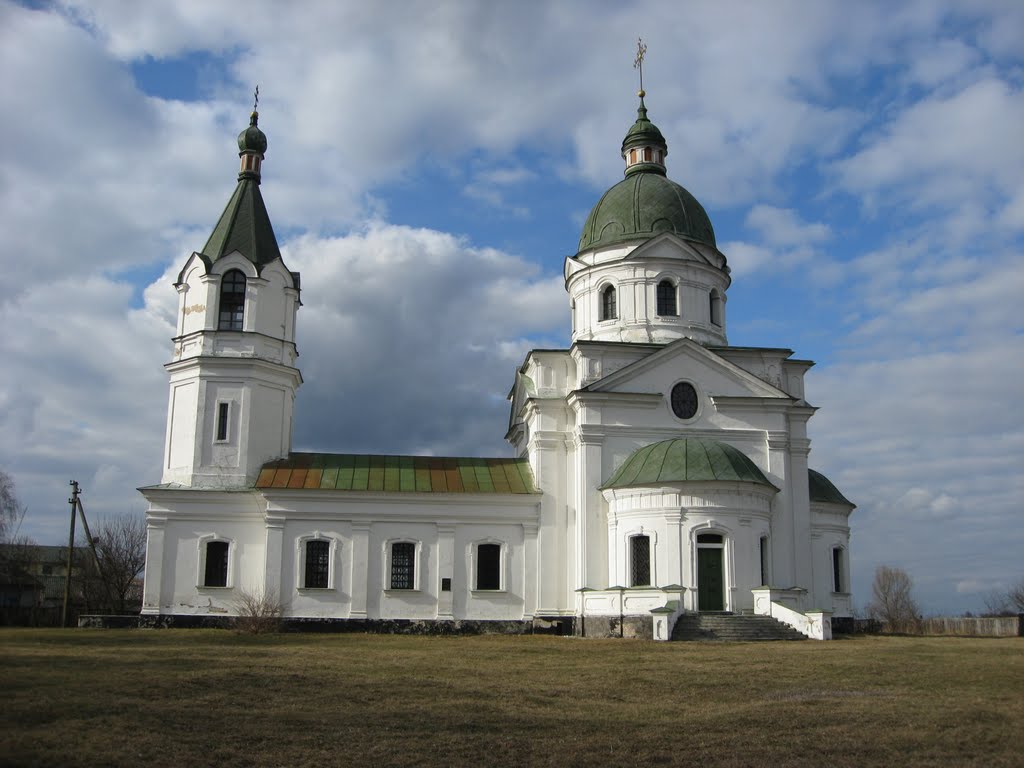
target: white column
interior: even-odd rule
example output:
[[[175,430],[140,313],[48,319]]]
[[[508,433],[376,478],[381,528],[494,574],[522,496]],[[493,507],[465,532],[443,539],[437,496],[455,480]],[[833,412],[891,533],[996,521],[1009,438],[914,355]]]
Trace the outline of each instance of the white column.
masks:
[[[352,549],[350,581],[351,585],[351,608],[350,617],[355,618],[367,618],[367,612],[369,573],[369,541],[371,524],[367,521],[358,521],[352,523],[352,534],[353,544]]]
[[[285,520],[284,516],[268,514],[265,519],[265,529],[266,545],[264,578],[262,588],[265,595],[276,595],[287,612],[289,608],[291,595],[282,595],[282,572],[284,539],[283,538]]]
[[[769,468],[770,472],[782,479],[781,488],[772,501],[772,545],[771,550],[773,582],[777,584],[796,585],[797,581],[794,562],[798,557],[796,545],[796,534],[794,522],[789,444],[788,433],[779,431],[768,432]]]
[[[162,602],[161,598],[163,578],[163,567],[166,517],[158,517],[147,514],[147,541],[144,580],[142,614],[159,614]]]
[[[443,620],[451,620],[455,618],[453,610],[454,598],[454,590],[457,588],[467,595],[472,585],[461,583],[455,573],[455,525],[451,523],[437,524],[438,554],[437,618]],[[452,589],[446,592],[441,590],[441,582],[442,578],[451,578]],[[459,577],[465,573],[465,568],[459,568]]]
[[[664,512],[666,534],[663,543],[659,541],[658,573],[655,578],[654,585],[663,587],[672,584],[685,585],[684,568],[682,526],[683,513],[681,509],[675,509]]]
[[[523,523],[524,539],[523,573],[524,595],[524,619],[530,619],[534,617],[536,612],[539,596],[538,530],[540,525],[533,523]]]

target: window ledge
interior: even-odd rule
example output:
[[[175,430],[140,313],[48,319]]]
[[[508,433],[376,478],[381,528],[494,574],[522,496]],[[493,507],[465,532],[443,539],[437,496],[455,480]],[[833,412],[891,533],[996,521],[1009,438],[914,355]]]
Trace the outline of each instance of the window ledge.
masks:
[[[470,591],[471,595],[476,596],[503,595],[508,594],[507,589],[471,589]]]
[[[212,590],[216,591],[229,590],[233,589],[233,585],[219,586],[197,585],[197,590]]]
[[[414,594],[422,592],[417,588],[384,588],[384,594],[393,594],[397,595],[408,594]]]
[[[320,592],[327,592],[336,590],[333,586],[322,587],[311,587],[301,586],[296,588],[299,593],[304,593],[309,592],[313,593]]]

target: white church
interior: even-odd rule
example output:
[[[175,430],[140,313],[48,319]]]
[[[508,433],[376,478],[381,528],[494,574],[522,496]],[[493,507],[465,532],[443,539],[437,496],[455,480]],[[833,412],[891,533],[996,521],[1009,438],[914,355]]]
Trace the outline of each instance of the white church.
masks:
[[[162,482],[140,489],[147,500],[148,537],[142,622],[152,626],[222,625],[238,612],[240,595],[270,595],[279,601],[288,625],[344,631],[531,632],[672,639],[731,636],[729,626],[755,621],[795,637],[831,638],[832,618],[850,617],[848,518],[854,507],[824,476],[809,468],[807,426],[816,409],[804,399],[804,376],[812,364],[786,349],[729,346],[726,329],[730,271],[702,204],[666,175],[667,141],[648,117],[642,89],[637,117],[621,144],[626,175],[597,201],[584,225],[576,253],[563,261],[572,332],[568,348],[531,350],[510,384],[509,458],[480,458],[292,452],[293,407],[303,377],[295,363],[300,281],[283,260],[259,188],[267,142],[255,111],[238,140],[241,162],[238,185],[204,248],[187,259],[178,277],[179,310],[173,348]]]

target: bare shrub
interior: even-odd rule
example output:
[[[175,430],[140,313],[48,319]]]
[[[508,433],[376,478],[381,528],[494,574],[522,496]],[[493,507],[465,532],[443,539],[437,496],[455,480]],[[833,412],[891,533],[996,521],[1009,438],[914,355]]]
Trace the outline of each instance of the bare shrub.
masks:
[[[904,633],[916,633],[920,631],[921,621],[919,608],[912,595],[913,583],[909,575],[903,569],[880,565],[876,570],[872,590],[873,598],[867,609],[871,618],[881,621],[889,632]]]
[[[282,620],[283,608],[276,592],[257,589],[255,590],[241,590],[235,601],[236,617],[234,623],[235,630],[241,633],[256,634],[279,632],[282,627]]]

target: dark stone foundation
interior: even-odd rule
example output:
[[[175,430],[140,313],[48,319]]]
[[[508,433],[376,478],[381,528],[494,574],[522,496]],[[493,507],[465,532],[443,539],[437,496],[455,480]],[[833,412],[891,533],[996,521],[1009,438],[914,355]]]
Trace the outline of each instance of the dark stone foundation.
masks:
[[[527,634],[572,635],[574,631],[574,617],[537,617],[531,620],[445,620],[377,619],[285,618],[280,621],[283,632],[353,633],[427,635],[436,636],[498,634],[521,635]],[[219,615],[161,614],[161,615],[115,616],[92,615],[79,617],[79,627],[103,629],[126,628],[159,629],[166,628],[198,628],[231,629],[236,625],[234,617]]]

